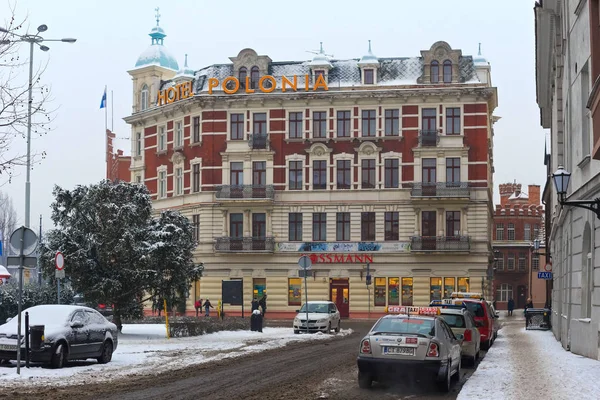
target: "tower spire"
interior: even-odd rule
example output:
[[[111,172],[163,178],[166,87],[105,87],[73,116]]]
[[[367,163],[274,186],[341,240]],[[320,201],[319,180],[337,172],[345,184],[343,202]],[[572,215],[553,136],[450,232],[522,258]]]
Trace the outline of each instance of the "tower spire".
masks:
[[[185,56],[184,67],[187,68],[188,66],[188,61],[187,63],[188,58],[188,54],[186,52]]]
[[[481,56],[481,43],[479,43],[478,55]]]
[[[369,43],[368,48],[368,52],[371,53],[372,53],[371,46],[371,40],[368,40],[368,45]]]
[[[320,53],[323,54],[324,54],[323,46],[323,42],[320,42]]]
[[[159,21],[161,16],[159,12],[159,7],[157,7],[156,9],[155,7],[156,15],[155,13],[156,23],[158,27],[159,25]]]

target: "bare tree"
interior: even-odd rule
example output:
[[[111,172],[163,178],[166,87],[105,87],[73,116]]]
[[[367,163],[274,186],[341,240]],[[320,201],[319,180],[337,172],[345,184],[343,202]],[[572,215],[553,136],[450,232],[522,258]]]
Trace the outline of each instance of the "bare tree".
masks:
[[[28,121],[28,91],[29,87],[28,72],[29,60],[22,60],[19,54],[22,42],[18,41],[20,36],[27,34],[26,19],[20,22],[15,19],[15,7],[11,5],[11,17],[5,21],[0,21],[0,26],[5,31],[0,31],[0,178],[1,184],[11,180],[16,166],[26,165],[26,154],[13,148],[15,138],[22,137],[26,144]],[[32,137],[45,135],[48,131],[51,120],[51,113],[46,107],[49,102],[50,90],[48,86],[41,83],[41,76],[45,69],[45,65],[35,69],[32,79],[31,127]],[[45,157],[45,152],[32,155],[32,162],[36,162]]]
[[[6,266],[6,259],[8,251],[8,242],[12,233],[16,228],[17,222],[17,214],[14,208],[11,198],[5,193],[0,192],[0,240],[3,246],[2,257],[0,256],[1,264]]]

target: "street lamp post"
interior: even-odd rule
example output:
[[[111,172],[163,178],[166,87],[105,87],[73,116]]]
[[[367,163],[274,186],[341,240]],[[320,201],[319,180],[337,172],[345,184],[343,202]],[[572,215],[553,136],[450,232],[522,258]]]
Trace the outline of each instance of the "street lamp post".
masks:
[[[577,200],[569,201],[565,200],[570,181],[571,173],[565,170],[561,164],[552,176],[555,187],[558,197],[558,201],[561,206],[565,206],[565,205],[591,210],[600,220],[600,197],[593,200]]]

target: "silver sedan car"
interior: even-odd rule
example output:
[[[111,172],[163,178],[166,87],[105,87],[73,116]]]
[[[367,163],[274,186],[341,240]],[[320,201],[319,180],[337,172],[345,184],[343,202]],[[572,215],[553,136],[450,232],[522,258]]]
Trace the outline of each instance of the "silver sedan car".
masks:
[[[357,361],[359,371],[358,380],[360,388],[369,388],[373,381],[408,379],[415,381],[419,378],[431,378],[435,380],[442,391],[449,391],[451,386],[451,380],[460,380],[462,335],[456,336],[443,318],[439,317],[440,309],[435,307],[398,307],[390,306],[387,315],[379,319],[360,343]]]

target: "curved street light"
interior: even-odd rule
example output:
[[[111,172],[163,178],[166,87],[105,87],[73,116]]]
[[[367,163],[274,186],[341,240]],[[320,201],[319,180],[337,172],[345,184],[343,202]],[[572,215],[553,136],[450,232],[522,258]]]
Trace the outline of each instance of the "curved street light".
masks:
[[[589,210],[595,213],[595,214],[600,220],[600,198],[596,198],[595,200],[578,200],[566,201],[566,197],[571,176],[571,173],[564,169],[563,165],[559,165],[558,169],[552,174],[552,178],[558,197],[558,201],[561,206],[565,206],[566,205]]]

